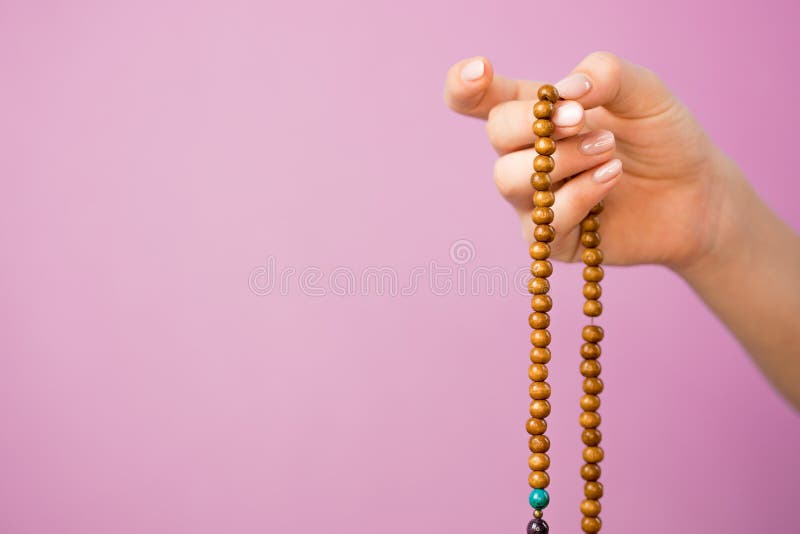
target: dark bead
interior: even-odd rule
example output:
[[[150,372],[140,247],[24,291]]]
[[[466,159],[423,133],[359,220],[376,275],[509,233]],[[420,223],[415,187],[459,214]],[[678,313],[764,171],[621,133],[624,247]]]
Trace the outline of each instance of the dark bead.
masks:
[[[547,523],[542,519],[538,518],[533,518],[529,523],[527,527],[527,534],[549,534],[549,527]]]

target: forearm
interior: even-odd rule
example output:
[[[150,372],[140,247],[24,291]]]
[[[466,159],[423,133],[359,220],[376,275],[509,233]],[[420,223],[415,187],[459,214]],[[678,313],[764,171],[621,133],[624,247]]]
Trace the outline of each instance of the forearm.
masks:
[[[721,172],[727,173],[724,179],[727,192],[721,206],[715,230],[718,234],[710,251],[691,266],[677,271],[734,334],[768,378],[794,406],[800,409],[800,307],[800,237],[767,206],[752,189],[739,169],[726,158],[722,157]]]

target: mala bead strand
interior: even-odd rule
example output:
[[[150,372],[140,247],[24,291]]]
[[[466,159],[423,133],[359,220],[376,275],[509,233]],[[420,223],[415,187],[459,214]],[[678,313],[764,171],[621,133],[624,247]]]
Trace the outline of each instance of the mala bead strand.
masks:
[[[551,392],[550,386],[546,381],[548,374],[547,365],[551,357],[549,346],[552,338],[549,331],[550,319],[548,313],[552,307],[552,300],[548,294],[550,287],[548,279],[554,270],[549,258],[551,252],[549,243],[555,238],[555,230],[550,224],[555,216],[552,209],[554,200],[549,173],[553,171],[555,164],[552,154],[556,151],[556,142],[550,137],[556,128],[551,119],[558,96],[557,90],[551,85],[543,85],[538,92],[539,101],[535,104],[533,110],[536,120],[533,125],[533,132],[537,137],[534,146],[538,156],[534,157],[531,184],[535,191],[533,197],[534,209],[531,216],[535,225],[534,234],[535,240],[530,247],[532,277],[528,286],[532,299],[531,303],[533,311],[529,317],[529,323],[532,329],[529,375],[531,382],[529,390],[531,399],[530,414],[526,427],[529,434],[529,467],[531,471],[528,482],[532,489],[529,500],[534,516],[527,526],[527,534],[548,534],[549,527],[542,517],[544,508],[549,504],[550,496],[546,489],[549,484],[548,469],[551,463],[547,453],[551,443],[545,434],[547,429],[546,418],[550,413],[551,408],[548,400]]]
[[[582,514],[581,529],[587,533],[598,533],[603,525],[599,516],[601,510],[600,499],[603,495],[603,487],[599,480],[601,472],[599,464],[605,455],[600,445],[602,436],[598,428],[601,422],[601,418],[598,412],[601,403],[599,395],[603,389],[603,383],[599,376],[602,369],[598,360],[601,353],[600,342],[605,334],[601,327],[594,324],[594,319],[602,314],[602,305],[600,301],[602,290],[600,283],[605,275],[601,266],[603,258],[602,252],[598,247],[600,243],[599,229],[600,225],[599,215],[604,207],[602,201],[593,207],[581,223],[581,243],[584,247],[581,257],[585,265],[583,272],[584,281],[583,294],[586,300],[583,307],[584,314],[590,318],[590,324],[583,328],[582,336],[584,341],[580,351],[583,359],[580,365],[580,372],[584,378],[583,387],[584,394],[580,400],[581,414],[578,421],[583,428],[582,439],[585,446],[583,453],[584,464],[581,470],[581,476],[585,480],[584,489],[585,498],[579,506]]]

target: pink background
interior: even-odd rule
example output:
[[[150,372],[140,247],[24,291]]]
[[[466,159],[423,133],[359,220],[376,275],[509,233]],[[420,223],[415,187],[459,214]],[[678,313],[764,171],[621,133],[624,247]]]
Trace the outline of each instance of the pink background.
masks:
[[[476,254],[467,266],[500,266],[512,273],[529,261],[514,215],[498,196],[491,178],[493,157],[480,123],[449,113],[440,98],[446,67],[463,57],[484,53],[507,75],[557,81],[591,50],[607,49],[655,69],[692,109],[721,146],[739,162],[771,206],[799,228],[797,155],[798,9],[796,2],[373,2],[1,2],[0,7],[0,295],[0,533],[522,533],[527,519],[528,298],[520,294],[435,294],[426,286],[409,295],[308,296],[295,283],[285,294],[256,295],[248,281],[273,256],[279,269],[392,267],[402,277],[433,260],[451,267],[450,246],[468,239]],[[610,269],[605,283],[604,418],[604,531],[619,533],[790,531],[797,521],[800,419],[773,391],[729,334],[679,279],[661,267]],[[578,532],[580,446],[578,429],[580,298],[578,269],[559,265],[555,277],[551,506],[546,513],[554,533]]]

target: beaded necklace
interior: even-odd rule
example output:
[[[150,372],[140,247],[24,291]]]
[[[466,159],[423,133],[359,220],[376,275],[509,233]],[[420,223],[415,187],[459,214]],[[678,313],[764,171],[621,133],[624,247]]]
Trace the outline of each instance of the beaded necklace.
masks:
[[[527,286],[532,296],[532,312],[528,318],[532,330],[529,375],[531,382],[529,390],[531,399],[530,414],[526,427],[529,434],[530,502],[534,516],[527,526],[527,534],[548,534],[549,528],[542,515],[551,498],[546,489],[549,484],[549,439],[545,434],[547,427],[545,419],[550,413],[550,386],[546,381],[548,375],[547,364],[551,359],[549,326],[552,301],[548,294],[550,287],[548,280],[553,271],[552,263],[548,259],[555,232],[552,226],[554,197],[549,174],[556,167],[552,155],[556,149],[556,142],[552,137],[555,127],[551,119],[555,104],[559,99],[557,90],[551,85],[543,85],[538,91],[538,99],[533,108],[535,119],[532,132],[537,136],[534,147],[537,154],[534,159],[531,183],[534,189],[532,219],[535,224],[534,235],[535,240],[530,247],[532,278]],[[585,462],[580,471],[584,484],[585,499],[579,504],[582,515],[581,529],[587,533],[598,533],[602,525],[599,515],[601,508],[599,500],[603,495],[603,486],[598,480],[601,473],[599,464],[604,454],[599,445],[601,441],[599,406],[603,383],[599,377],[601,369],[598,359],[601,353],[600,342],[604,335],[603,328],[594,324],[594,318],[601,314],[602,308],[599,298],[602,292],[599,282],[603,279],[602,259],[603,255],[600,249],[599,216],[604,206],[602,201],[593,207],[581,223],[581,236],[584,286],[583,294],[586,299],[582,312],[591,319],[591,323],[583,328],[580,371],[583,377],[583,395],[580,400],[582,411],[578,421],[582,428],[583,458]]]

